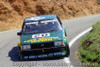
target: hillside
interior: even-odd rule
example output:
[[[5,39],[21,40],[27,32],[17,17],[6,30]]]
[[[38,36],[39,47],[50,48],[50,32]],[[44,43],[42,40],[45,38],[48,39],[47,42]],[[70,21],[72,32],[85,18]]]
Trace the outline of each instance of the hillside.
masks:
[[[72,18],[85,16],[89,15],[96,14],[100,13],[100,5],[98,4],[98,0],[0,0],[0,30],[11,29],[20,28],[24,19],[25,18],[31,16],[41,15],[48,14],[54,14],[58,15],[61,19],[70,19]]]

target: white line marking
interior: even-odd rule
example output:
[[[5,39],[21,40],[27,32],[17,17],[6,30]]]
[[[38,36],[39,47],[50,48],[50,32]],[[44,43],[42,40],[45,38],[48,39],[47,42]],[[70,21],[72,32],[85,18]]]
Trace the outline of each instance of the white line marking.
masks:
[[[75,42],[76,41],[81,37],[87,33],[92,30],[92,27],[89,28],[81,33],[79,34],[69,42],[69,46],[71,49],[71,47]],[[72,66],[69,67],[75,67],[73,66],[72,65],[70,61],[69,57],[66,57],[65,56],[64,61],[70,65]]]
[[[87,33],[92,30],[92,27],[89,28],[81,33],[79,34],[69,42],[69,47],[71,47],[75,42],[76,41],[81,37]]]

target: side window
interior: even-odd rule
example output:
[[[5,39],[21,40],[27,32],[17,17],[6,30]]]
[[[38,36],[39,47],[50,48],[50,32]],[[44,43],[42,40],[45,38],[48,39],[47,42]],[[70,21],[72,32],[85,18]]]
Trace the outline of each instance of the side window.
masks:
[[[66,30],[64,26],[64,31],[66,37],[67,35]]]
[[[25,32],[26,27],[25,23],[22,28],[22,31]]]

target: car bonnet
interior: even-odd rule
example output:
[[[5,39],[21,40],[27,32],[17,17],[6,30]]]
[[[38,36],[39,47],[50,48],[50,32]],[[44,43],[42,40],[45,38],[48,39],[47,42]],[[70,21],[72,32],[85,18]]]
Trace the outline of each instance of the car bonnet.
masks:
[[[21,43],[22,45],[31,44],[40,43],[47,42],[60,41],[64,39],[63,36],[63,31],[61,30],[59,31],[54,31],[45,33],[31,34],[21,35]]]

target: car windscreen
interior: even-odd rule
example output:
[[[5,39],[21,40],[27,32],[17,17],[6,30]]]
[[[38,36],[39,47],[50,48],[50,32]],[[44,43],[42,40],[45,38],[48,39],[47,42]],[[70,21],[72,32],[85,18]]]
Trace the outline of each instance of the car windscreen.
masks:
[[[56,19],[52,20],[47,20],[34,22],[29,22],[25,23],[24,27],[23,28],[23,32],[28,33],[39,33],[48,32],[60,30],[62,29],[60,24],[58,20]]]

